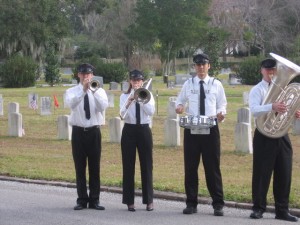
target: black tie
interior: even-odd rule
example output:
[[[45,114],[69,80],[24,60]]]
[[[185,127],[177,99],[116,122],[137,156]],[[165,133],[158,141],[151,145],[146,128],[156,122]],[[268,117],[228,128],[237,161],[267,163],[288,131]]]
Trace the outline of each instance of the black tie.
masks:
[[[137,101],[136,104],[136,124],[140,124],[140,105]]]
[[[203,85],[204,81],[202,79],[200,82],[200,115],[205,115],[205,94]]]
[[[88,119],[89,121],[90,117],[90,111],[89,100],[87,92],[84,97],[84,108],[86,119]]]

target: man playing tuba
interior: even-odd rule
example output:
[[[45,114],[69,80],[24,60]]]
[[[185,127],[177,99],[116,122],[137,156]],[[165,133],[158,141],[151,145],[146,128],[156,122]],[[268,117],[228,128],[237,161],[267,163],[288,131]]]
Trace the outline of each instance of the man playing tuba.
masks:
[[[253,163],[252,186],[252,199],[253,203],[252,212],[249,218],[258,219],[262,218],[265,211],[267,202],[266,203],[267,194],[272,175],[273,172],[273,195],[274,193],[276,219],[294,222],[298,221],[298,218],[289,213],[289,197],[291,184],[292,164],[292,158],[293,152],[291,142],[287,133],[280,137],[275,137],[277,138],[267,136],[257,129],[254,131],[253,146]],[[256,119],[260,116],[273,111],[276,115],[285,113],[288,109],[286,104],[283,102],[275,102],[264,104],[262,104],[268,91],[269,87],[272,82],[272,77],[276,75],[276,65],[277,63],[275,59],[267,58],[261,62],[261,67],[262,81],[251,89],[249,97],[249,105],[251,112]],[[295,118],[300,118],[300,110],[297,110],[295,114]]]

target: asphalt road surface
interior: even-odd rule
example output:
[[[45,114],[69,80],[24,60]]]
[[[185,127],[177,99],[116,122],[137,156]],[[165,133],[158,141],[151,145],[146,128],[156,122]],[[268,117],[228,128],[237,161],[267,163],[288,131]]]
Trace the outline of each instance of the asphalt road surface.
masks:
[[[176,225],[221,225],[228,224],[232,225],[236,224],[241,225],[256,225],[260,224],[267,225],[299,224],[300,222],[296,223],[287,222],[274,219],[274,213],[265,213],[263,219],[255,220],[249,218],[251,210],[245,210],[226,207],[224,209],[225,216],[221,217],[213,216],[213,211],[211,205],[198,205],[198,213],[190,215],[185,215],[181,212],[185,206],[184,202],[162,200],[160,199],[154,199],[154,211],[150,212],[146,211],[140,197],[136,197],[135,204],[136,208],[136,212],[128,212],[126,205],[121,204],[122,198],[120,194],[105,192],[101,192],[100,201],[101,205],[106,207],[106,211],[99,211],[92,209],[86,209],[79,211],[72,210],[77,196],[75,188],[71,188],[6,181],[0,181],[0,225],[138,225],[165,225],[169,224]]]

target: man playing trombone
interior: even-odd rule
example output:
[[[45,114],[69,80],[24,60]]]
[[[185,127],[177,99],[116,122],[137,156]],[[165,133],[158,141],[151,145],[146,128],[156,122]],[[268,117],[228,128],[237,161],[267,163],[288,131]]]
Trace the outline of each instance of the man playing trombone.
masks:
[[[125,123],[122,132],[121,143],[123,174],[123,196],[122,203],[127,205],[128,211],[135,212],[134,197],[135,193],[134,188],[135,165],[136,159],[136,150],[138,152],[141,170],[142,190],[142,198],[143,204],[146,204],[146,211],[153,211],[153,179],[152,175],[153,165],[152,149],[153,147],[152,132],[149,126],[151,119],[155,111],[155,102],[151,92],[147,91],[147,89],[142,89],[144,77],[143,73],[137,70],[130,71],[130,85],[128,91],[120,95],[120,115]],[[135,94],[141,90],[147,96],[139,102],[140,97],[135,95]]]

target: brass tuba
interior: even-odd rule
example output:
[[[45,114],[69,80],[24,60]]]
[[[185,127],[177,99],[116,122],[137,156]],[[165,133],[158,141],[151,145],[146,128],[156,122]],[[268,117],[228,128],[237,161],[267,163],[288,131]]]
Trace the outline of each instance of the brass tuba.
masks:
[[[292,62],[280,56],[273,53],[269,53],[277,62],[277,70],[275,76],[272,78],[271,85],[268,91],[262,104],[271,104],[275,102],[281,102],[285,103],[287,107],[287,111],[284,113],[277,113],[273,111],[257,117],[256,122],[256,126],[259,131],[266,136],[273,138],[278,138],[283,136],[287,134],[292,122],[293,122],[295,113],[299,107],[300,101],[300,87],[299,83],[293,83],[289,84],[296,76],[300,75],[300,67]]]

